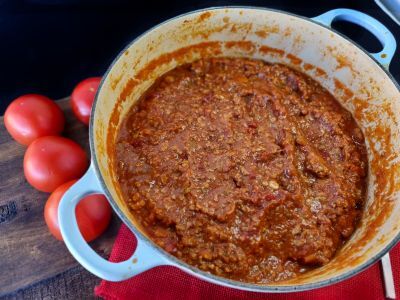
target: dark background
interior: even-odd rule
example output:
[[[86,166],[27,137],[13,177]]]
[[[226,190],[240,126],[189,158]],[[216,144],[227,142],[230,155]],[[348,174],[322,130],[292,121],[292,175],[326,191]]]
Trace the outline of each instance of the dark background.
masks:
[[[68,96],[77,82],[87,77],[102,75],[119,51],[140,33],[169,18],[188,11],[211,6],[234,5],[249,5],[279,9],[305,16],[312,17],[334,8],[344,7],[356,9],[368,13],[386,25],[396,37],[400,37],[400,28],[371,0],[347,1],[265,1],[213,1],[207,0],[187,1],[173,1],[169,0],[161,2],[150,0],[131,1],[117,0],[113,1],[97,0],[0,0],[0,116],[4,113],[5,108],[11,100],[24,93],[40,93],[56,99]],[[335,28],[350,36],[370,51],[380,51],[380,45],[372,35],[354,25],[337,22]],[[389,70],[400,82],[400,54],[398,50]]]

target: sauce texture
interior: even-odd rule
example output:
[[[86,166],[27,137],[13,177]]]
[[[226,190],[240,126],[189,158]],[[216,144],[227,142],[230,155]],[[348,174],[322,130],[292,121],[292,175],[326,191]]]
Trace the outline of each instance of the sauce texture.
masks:
[[[258,60],[242,58],[207,58],[175,68],[161,77],[143,96],[125,117],[119,129],[114,153],[115,169],[120,188],[131,211],[148,236],[166,251],[191,265],[216,275],[240,281],[264,284],[293,278],[310,269],[327,263],[354,231],[360,218],[365,198],[367,167],[366,149],[362,132],[352,117],[324,88],[307,76],[280,64],[271,64]]]

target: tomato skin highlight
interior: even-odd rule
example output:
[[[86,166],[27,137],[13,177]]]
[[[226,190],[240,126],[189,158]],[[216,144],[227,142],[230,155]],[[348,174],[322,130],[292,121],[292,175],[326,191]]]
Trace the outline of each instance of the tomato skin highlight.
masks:
[[[100,77],[92,77],[84,80],[77,84],[72,93],[71,98],[71,103],[72,109],[76,117],[84,124],[89,125],[91,110],[96,93],[102,78]]]
[[[104,195],[98,194],[94,194],[85,197],[79,202],[76,208],[76,216],[79,229],[85,240],[89,242],[100,236],[107,228],[110,222],[112,215],[111,207]],[[71,186],[77,182],[77,180],[73,180],[59,186],[50,196],[45,204],[44,213],[45,221],[52,235],[57,239],[61,241],[63,240],[60,230],[58,219],[58,207],[62,197]]]
[[[54,135],[58,135],[63,131],[65,123],[65,118],[63,112],[56,103],[47,97],[36,94],[27,94],[17,98],[7,107],[4,118],[5,127],[12,137],[19,143],[24,145],[28,145],[38,138],[43,136]]]
[[[64,183],[73,179],[78,179],[84,174],[88,167],[88,161],[86,153],[78,144],[71,140],[63,137],[55,136],[45,136],[37,139],[29,145],[24,157],[24,173],[27,180],[32,186],[40,191],[47,192],[53,192],[59,186]]]

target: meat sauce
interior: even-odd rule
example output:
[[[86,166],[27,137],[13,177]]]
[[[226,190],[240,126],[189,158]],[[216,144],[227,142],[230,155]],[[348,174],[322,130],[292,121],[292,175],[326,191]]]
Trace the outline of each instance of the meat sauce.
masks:
[[[293,278],[310,269],[328,263],[336,252],[355,230],[361,214],[365,197],[367,166],[366,149],[362,132],[350,114],[322,87],[312,79],[286,66],[245,58],[207,58],[176,68],[161,77],[132,108],[120,126],[114,152],[115,168],[121,190],[130,209],[149,237],[166,251],[189,264],[210,273],[239,281],[264,284]]]

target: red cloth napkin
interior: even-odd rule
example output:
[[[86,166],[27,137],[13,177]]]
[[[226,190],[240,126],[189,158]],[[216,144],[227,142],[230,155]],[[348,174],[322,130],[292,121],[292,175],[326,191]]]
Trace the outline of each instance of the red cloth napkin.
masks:
[[[95,294],[105,299],[138,299],[142,300],[151,299],[171,300],[186,299],[194,300],[199,299],[204,299],[208,300],[217,299],[270,299],[274,300],[297,299],[322,299],[326,300],[349,299],[385,299],[383,280],[379,263],[377,263],[360,274],[356,276],[332,286],[310,291],[285,294],[269,294],[241,291],[215,285],[198,279],[174,267],[164,266],[154,268],[132,278],[122,282],[114,282],[102,281],[100,285],[95,288]],[[110,261],[116,262],[124,260],[131,256],[136,245],[136,238],[125,225],[122,225],[116,240],[110,257]],[[400,300],[400,244],[390,251],[395,282],[397,296]]]

